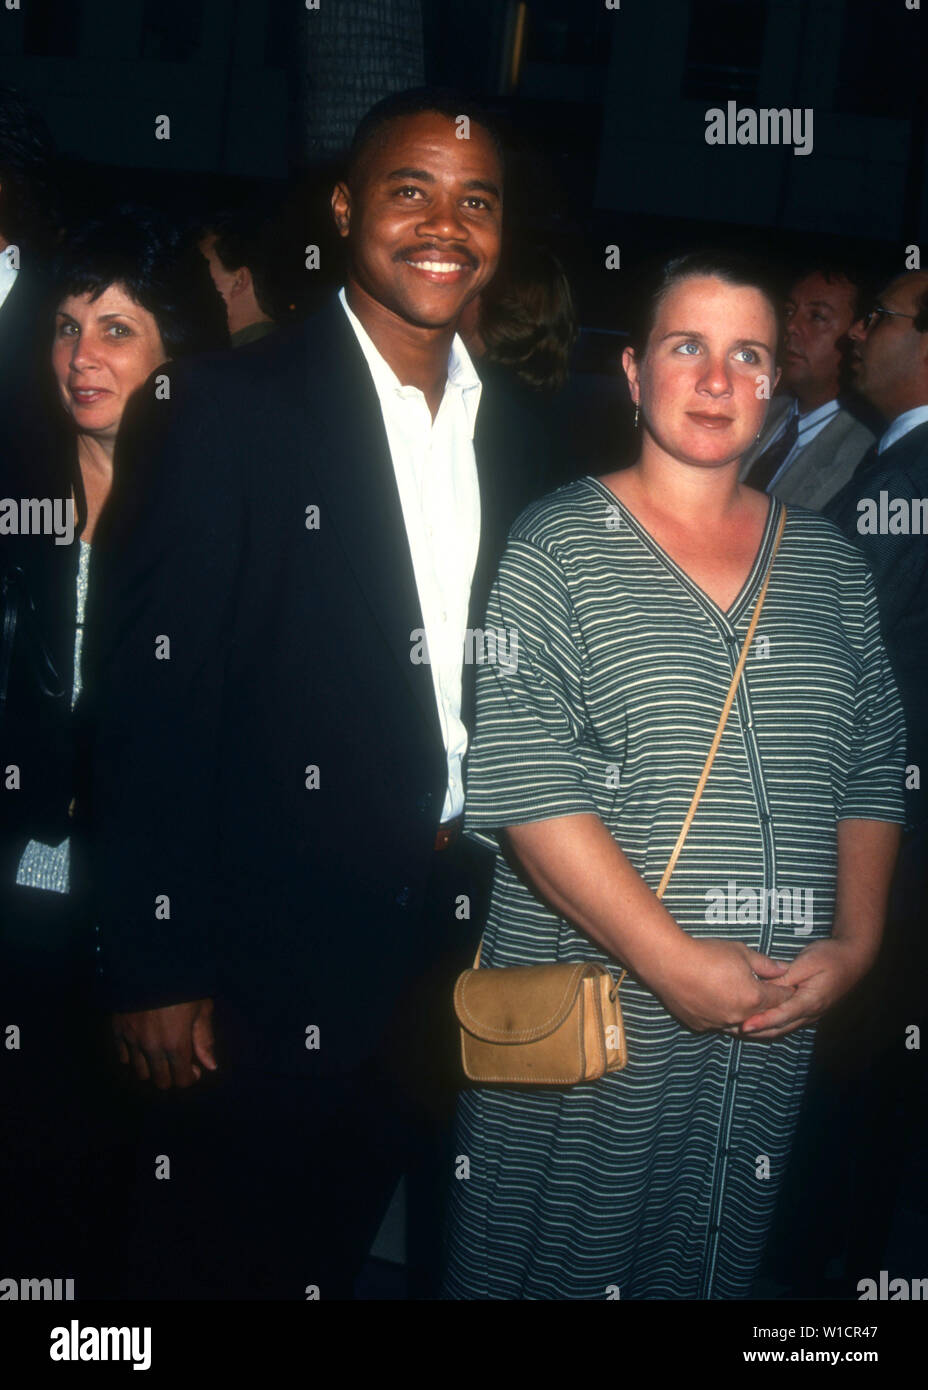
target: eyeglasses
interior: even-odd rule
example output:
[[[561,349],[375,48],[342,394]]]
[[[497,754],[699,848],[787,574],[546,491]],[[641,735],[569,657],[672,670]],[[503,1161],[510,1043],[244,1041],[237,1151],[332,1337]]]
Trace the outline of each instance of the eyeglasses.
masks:
[[[892,310],[881,305],[877,305],[864,315],[862,319],[864,330],[868,332],[874,319],[878,317],[889,316],[901,317],[913,320],[918,316],[914,314],[908,314]]]

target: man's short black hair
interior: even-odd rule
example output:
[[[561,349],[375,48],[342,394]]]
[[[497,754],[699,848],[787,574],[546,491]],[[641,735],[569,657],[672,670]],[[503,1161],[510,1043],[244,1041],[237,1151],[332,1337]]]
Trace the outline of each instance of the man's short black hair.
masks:
[[[267,281],[267,259],[266,232],[259,218],[240,208],[224,208],[209,216],[201,226],[199,234],[200,239],[211,235],[215,237],[215,252],[223,267],[231,273],[245,267],[251,272],[256,299],[262,311],[269,316],[273,316]]]
[[[374,105],[362,118],[354,134],[345,163],[345,178],[350,188],[356,179],[358,170],[364,155],[389,122],[399,118],[435,112],[453,121],[463,115],[488,133],[493,143],[501,165],[505,167],[505,155],[501,135],[490,113],[465,92],[452,88],[421,87],[406,90],[393,94]]]
[[[0,84],[0,232],[8,242],[21,246],[47,245],[56,213],[53,192],[53,178],[56,155],[53,139],[43,117],[16,88]]]
[[[854,291],[852,311],[855,322],[865,314],[871,305],[877,288],[876,283],[872,275],[861,266],[852,261],[824,258],[804,263],[790,281],[791,288],[807,277],[818,274],[829,284],[839,284],[843,282],[850,284]]]
[[[59,249],[53,268],[53,288],[56,304],[66,297],[88,295],[95,301],[110,285],[119,285],[155,318],[165,350],[171,359],[230,345],[224,304],[212,280],[207,263],[194,244],[158,214],[146,209],[123,205],[104,217],[90,220],[75,229]]]

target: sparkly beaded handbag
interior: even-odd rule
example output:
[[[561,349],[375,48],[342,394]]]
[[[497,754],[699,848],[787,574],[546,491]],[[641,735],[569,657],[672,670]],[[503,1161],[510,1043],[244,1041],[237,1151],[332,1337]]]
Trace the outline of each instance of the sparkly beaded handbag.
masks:
[[[595,1080],[627,1065],[627,1047],[618,990],[627,972],[623,969],[616,982],[607,967],[594,962],[560,962],[537,966],[480,969],[481,942],[472,968],[459,975],[454,992],[454,1008],[461,1030],[462,1065],[468,1079],[481,1083],[570,1085]],[[662,898],[686,838],[713,763],[738,686],[763,605],[786,518],[786,507],[782,509],[773,552],[704,767],[680,832],[655,896]]]

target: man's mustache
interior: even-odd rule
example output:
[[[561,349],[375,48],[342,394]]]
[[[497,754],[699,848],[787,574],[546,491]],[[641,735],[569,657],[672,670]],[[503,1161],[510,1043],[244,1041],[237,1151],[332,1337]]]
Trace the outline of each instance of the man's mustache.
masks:
[[[478,265],[477,258],[467,248],[450,245],[440,246],[419,244],[399,250],[394,256],[394,261],[404,261],[413,257],[431,253],[436,259],[452,256],[464,260],[471,268],[476,269]]]

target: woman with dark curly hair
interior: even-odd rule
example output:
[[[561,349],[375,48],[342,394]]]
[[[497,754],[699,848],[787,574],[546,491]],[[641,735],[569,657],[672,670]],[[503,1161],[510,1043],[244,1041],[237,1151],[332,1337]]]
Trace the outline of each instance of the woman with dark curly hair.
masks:
[[[105,1182],[104,1163],[91,1163],[89,1154],[104,1150],[90,1092],[95,1033],[89,1004],[93,953],[79,872],[72,860],[71,834],[77,784],[74,708],[80,689],[80,654],[94,531],[111,489],[116,438],[126,404],[139,389],[157,390],[157,367],[178,357],[228,344],[224,311],[201,255],[150,214],[124,209],[77,229],[60,250],[53,274],[54,326],[51,330],[49,413],[57,413],[56,447],[17,466],[6,461],[0,486],[0,532],[4,532],[0,601],[0,733],[5,767],[15,766],[16,794],[4,797],[0,842],[0,976],[22,1042],[16,1068],[6,1070],[5,1102],[12,1115],[5,1193],[11,1210],[0,1215],[11,1268],[92,1277],[88,1250],[99,1245],[99,1231],[87,1232],[86,1212],[96,1209],[92,1184]]]

